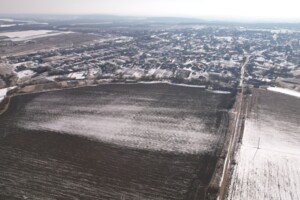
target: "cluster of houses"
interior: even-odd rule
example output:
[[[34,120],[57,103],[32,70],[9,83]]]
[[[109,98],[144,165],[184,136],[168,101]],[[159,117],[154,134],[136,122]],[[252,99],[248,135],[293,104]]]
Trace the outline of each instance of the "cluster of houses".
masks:
[[[126,81],[142,81],[165,80],[190,84],[205,85],[209,87],[236,87],[239,81],[241,67],[245,62],[247,56],[251,58],[246,67],[245,76],[246,82],[250,84],[270,84],[278,78],[287,78],[293,76],[293,71],[299,69],[300,55],[299,32],[293,31],[284,32],[271,30],[249,29],[240,27],[208,26],[178,27],[164,29],[128,30],[115,32],[107,30],[95,41],[88,44],[52,50],[46,50],[19,56],[12,56],[1,59],[1,61],[10,64],[18,77],[18,86],[57,81],[101,80]]]

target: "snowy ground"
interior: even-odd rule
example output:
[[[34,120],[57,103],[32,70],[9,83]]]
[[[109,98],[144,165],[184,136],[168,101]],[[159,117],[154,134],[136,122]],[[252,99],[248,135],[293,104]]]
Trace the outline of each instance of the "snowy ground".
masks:
[[[0,89],[0,102],[3,100],[6,95],[7,91],[7,88],[2,88],[4,89]]]
[[[4,88],[0,89],[0,102],[4,99],[9,91],[15,89],[16,87],[15,85],[14,87]]]
[[[18,72],[17,73],[18,78],[21,80],[25,78],[29,78],[33,76],[35,73],[31,70],[27,69],[29,70],[25,70]]]
[[[185,87],[166,84],[155,84],[113,84],[15,96],[11,100],[10,105],[6,112],[0,116],[0,199],[79,199],[144,200],[148,199],[163,200],[204,199],[204,195],[215,169],[216,163],[223,146],[229,122],[227,108],[231,98],[229,94],[219,94],[208,92],[203,88]]]
[[[0,36],[5,36],[10,38],[10,40],[15,41],[22,41],[34,39],[44,37],[54,36],[62,34],[68,34],[73,32],[63,32],[48,30],[28,30],[26,31],[22,31],[8,32],[4,32],[0,33]]]
[[[300,98],[300,92],[298,92],[293,90],[277,87],[269,87],[268,90],[275,92],[281,93],[293,96]]]
[[[284,94],[267,91],[257,90],[252,97],[252,108],[251,112],[246,120],[244,133],[241,147],[236,157],[236,164],[234,169],[232,181],[230,185],[228,199],[236,200],[237,199],[249,200],[262,199],[283,199],[285,200],[300,199],[300,133],[300,110],[299,112],[300,102],[298,98]]]
[[[16,26],[16,24],[2,24],[4,25],[0,25],[0,28],[3,28]]]
[[[194,100],[189,96],[182,96],[182,99],[175,99],[174,93],[167,96],[158,98],[166,98],[167,103],[166,107],[160,106],[157,97],[145,94],[138,96],[117,95],[113,93],[106,95],[99,94],[89,105],[79,106],[83,103],[86,103],[90,99],[80,96],[75,99],[66,98],[62,99],[58,96],[51,97],[43,94],[30,104],[26,106],[26,113],[34,113],[38,117],[39,109],[48,103],[56,105],[48,110],[37,118],[29,121],[27,117],[19,122],[19,126],[27,129],[40,130],[48,130],[86,136],[106,142],[138,149],[148,149],[152,150],[195,154],[208,151],[209,152],[215,149],[215,144],[221,135],[212,134],[207,128],[205,124],[210,123],[205,120],[217,120],[199,117],[201,113],[214,112],[216,108],[212,108],[208,107],[201,111],[202,106],[199,102],[199,97]],[[213,93],[209,94],[204,90],[200,88],[200,95],[211,96],[210,103],[215,106],[220,103],[212,103],[221,99],[228,96]],[[193,90],[198,93],[197,88],[187,87],[187,89]],[[144,88],[155,87],[155,85],[145,85]],[[113,87],[129,87],[131,86],[123,85]],[[176,104],[176,109],[168,105]],[[103,103],[107,101],[109,102],[104,107]],[[131,87],[137,87],[140,85],[136,84]],[[177,85],[172,87],[177,88]]]
[[[85,79],[86,75],[85,77],[86,72],[82,71],[84,72],[78,72],[70,73],[68,76],[68,78],[77,79],[77,80],[81,80]]]

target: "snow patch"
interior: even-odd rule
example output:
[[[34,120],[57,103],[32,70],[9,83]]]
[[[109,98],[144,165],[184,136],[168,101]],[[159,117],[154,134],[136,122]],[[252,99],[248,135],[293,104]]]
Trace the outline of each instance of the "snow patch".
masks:
[[[17,72],[17,75],[19,79],[27,78],[32,76],[36,73],[31,70],[22,70],[24,71]]]
[[[298,92],[293,90],[277,87],[270,87],[266,89],[273,92],[275,92],[280,93],[292,96],[299,98],[300,98],[300,92]]]
[[[0,28],[11,27],[16,26],[16,24],[3,24],[5,25],[0,25]]]
[[[206,88],[206,86],[204,85],[195,85],[183,84],[169,83],[167,84],[178,86],[184,87],[199,88]]]
[[[8,89],[6,88],[2,88],[4,89],[0,89],[0,102],[4,99],[7,93]]]
[[[7,92],[16,88],[18,87],[15,86],[11,86],[13,87],[4,88],[0,89],[0,102],[4,99],[7,94]]]
[[[214,90],[208,90],[206,91],[218,94],[230,94],[232,93],[228,91]]]
[[[73,72],[75,73],[70,73],[67,77],[72,79],[81,80],[85,79],[86,75],[85,77],[85,72]]]

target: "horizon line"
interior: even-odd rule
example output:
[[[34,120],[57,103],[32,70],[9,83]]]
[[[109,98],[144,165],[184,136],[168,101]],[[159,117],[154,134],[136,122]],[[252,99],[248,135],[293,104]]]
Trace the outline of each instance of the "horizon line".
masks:
[[[144,16],[140,15],[120,14],[100,13],[1,13],[0,16],[7,16],[11,17],[18,16],[69,16],[104,16],[131,18],[146,18],[144,19],[151,18],[176,18],[185,19],[196,20],[200,20],[208,22],[219,22],[240,23],[279,23],[296,24],[300,23],[300,18],[287,18],[283,19],[275,18],[269,17],[271,18],[264,18],[236,16],[183,16],[177,15],[179,16],[171,15],[148,15]]]

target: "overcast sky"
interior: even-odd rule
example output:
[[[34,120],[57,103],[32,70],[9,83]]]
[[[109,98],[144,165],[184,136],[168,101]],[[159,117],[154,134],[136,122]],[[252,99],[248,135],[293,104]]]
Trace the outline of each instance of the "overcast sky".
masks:
[[[0,0],[0,14],[28,14],[85,14],[109,14],[135,16],[168,16],[187,17],[208,18],[229,19],[246,20],[244,19],[258,20],[256,19],[285,21],[287,20],[300,21],[300,0]]]

